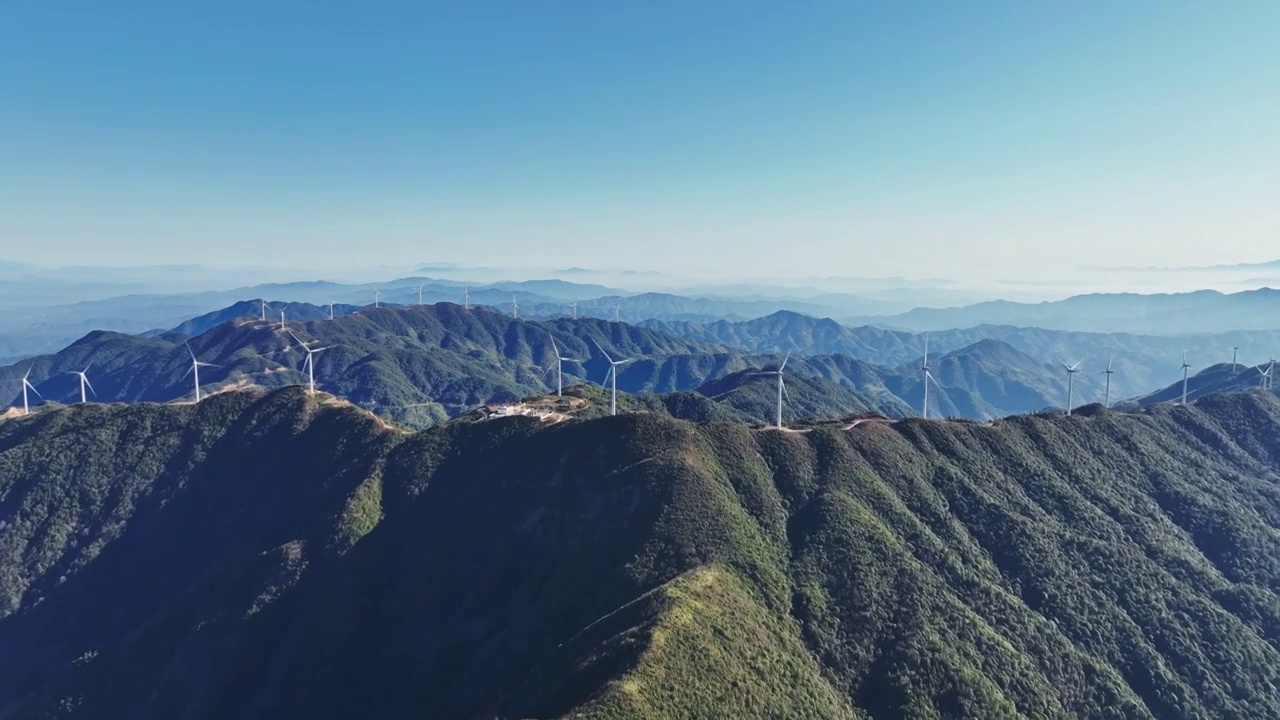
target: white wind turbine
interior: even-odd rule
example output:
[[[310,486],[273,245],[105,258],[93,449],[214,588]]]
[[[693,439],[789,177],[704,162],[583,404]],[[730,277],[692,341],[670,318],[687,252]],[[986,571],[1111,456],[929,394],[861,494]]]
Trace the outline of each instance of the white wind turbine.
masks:
[[[1074,375],[1079,371],[1079,367],[1082,361],[1078,361],[1073,365],[1068,366],[1065,362],[1059,359],[1059,361],[1066,371],[1068,376],[1067,393],[1066,415],[1071,416],[1073,409],[1073,383]]]
[[[1181,404],[1185,405],[1187,401],[1189,369],[1191,367],[1187,361],[1186,352],[1184,349],[1183,358],[1183,362],[1181,366],[1183,373],[1183,386],[1182,391]]]
[[[1271,367],[1269,364],[1266,370],[1263,370],[1261,366],[1254,368],[1260,373],[1261,377],[1260,385],[1261,389],[1268,389],[1271,377]]]
[[[35,392],[38,397],[42,397],[34,385],[30,383],[29,378],[33,365],[27,371],[22,378],[23,408],[23,412],[24,416],[29,414],[28,391]]]
[[[933,378],[928,361],[929,336],[926,332],[925,337],[924,353],[922,364],[920,370],[922,374],[923,395],[921,415],[923,419],[928,419],[928,408],[929,386],[929,382],[938,382]]]
[[[280,311],[280,328],[279,328],[282,332],[287,330],[285,320],[285,308],[282,307]]]
[[[333,346],[327,346],[313,349],[290,332],[290,336],[300,345],[307,355],[305,363],[308,375],[309,389],[309,394],[315,395],[314,369],[314,361],[313,356],[322,351],[330,348]]]
[[[578,360],[573,358],[563,357],[559,352],[558,347],[555,342],[553,337],[551,337],[551,343],[556,357],[557,365],[557,397],[562,397],[562,363],[566,361],[573,362],[578,362]]]
[[[469,297],[469,287],[464,288],[464,310],[470,310]]]
[[[511,303],[512,313],[512,318],[518,318],[518,312],[519,306],[517,302],[516,298],[513,294]]]
[[[757,376],[777,376],[777,382],[776,428],[783,429],[782,419],[783,399],[785,387],[783,376],[785,366],[789,360],[790,354],[788,353],[780,365],[777,370],[765,371],[751,374]]]
[[[1110,408],[1110,404],[1109,400],[1110,396],[1111,377],[1115,372],[1112,368],[1114,357],[1112,355],[1106,368],[1102,373],[1106,375],[1106,387],[1105,392],[1104,407]]]
[[[630,361],[633,359],[626,359],[615,361],[599,344],[593,337],[592,341],[610,364],[609,374],[605,377],[607,382],[612,377],[611,415],[616,415],[617,383],[617,367]]]
[[[78,376],[80,381],[80,403],[83,404],[87,402],[86,387],[96,396],[96,391],[88,380],[87,375],[87,371],[91,365],[91,363],[82,371],[67,371],[68,374],[73,374]]]
[[[380,308],[380,297],[381,293],[380,289],[375,289],[374,292],[375,304],[375,308]]]
[[[266,321],[266,317],[267,305],[264,300],[261,300],[261,319],[264,323]]]
[[[195,403],[199,403],[201,399],[199,375],[199,367],[203,366],[208,367],[218,367],[215,364],[199,361],[188,343],[187,342],[186,347],[192,359],[192,365],[181,379],[185,379],[187,374],[194,374],[194,393]]]
[[[621,304],[619,303],[614,305],[615,317],[615,322],[620,322],[620,312]]]
[[[334,308],[335,304],[333,300],[328,301],[329,309],[329,319],[332,320],[334,319]]]
[[[577,318],[577,314],[578,302],[574,300],[570,305],[572,313],[572,318],[576,320]]]
[[[419,285],[417,289],[418,293],[418,304],[419,306],[423,305],[423,291],[424,285]]]

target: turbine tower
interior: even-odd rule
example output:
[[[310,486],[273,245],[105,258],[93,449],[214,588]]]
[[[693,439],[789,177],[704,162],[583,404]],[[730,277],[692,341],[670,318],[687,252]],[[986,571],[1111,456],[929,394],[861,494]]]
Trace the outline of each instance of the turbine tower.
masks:
[[[309,394],[315,395],[314,369],[314,363],[313,356],[318,353],[333,346],[327,346],[313,349],[290,332],[290,336],[298,343],[307,354],[305,363],[308,375],[309,389]]]
[[[615,322],[620,322],[620,312],[621,304],[619,303],[614,305],[615,315]]]
[[[1112,356],[1109,360],[1107,367],[1102,373],[1106,375],[1106,385],[1104,407],[1110,408],[1110,404],[1109,400],[1110,396],[1111,377],[1115,372],[1112,368],[1114,356]]]
[[[267,305],[264,300],[261,300],[261,319],[264,323],[266,320],[266,315]]]
[[[375,308],[380,308],[380,297],[381,293],[380,289],[375,289],[374,292],[375,304]]]
[[[419,306],[423,305],[423,291],[424,285],[420,284],[417,289],[418,293],[418,304]]]
[[[518,318],[518,312],[519,306],[517,302],[516,298],[513,294],[511,303],[512,313],[512,318]]]
[[[578,316],[577,315],[578,302],[574,300],[570,305],[572,313],[572,318],[576,320]]]
[[[565,361],[574,362],[578,362],[576,359],[564,357],[559,353],[558,347],[555,342],[553,337],[551,337],[551,343],[556,357],[557,365],[557,397],[562,397],[562,363]]]
[[[1079,371],[1079,367],[1082,361],[1079,361],[1073,365],[1068,366],[1065,362],[1059,359],[1059,361],[1066,371],[1068,376],[1066,414],[1068,416],[1072,415],[1073,405],[1073,381],[1074,375]]]
[[[606,377],[606,382],[612,377],[611,415],[616,415],[617,383],[617,367],[631,361],[631,359],[626,359],[615,361],[599,344],[593,337],[592,341],[610,364],[609,372]]]
[[[1232,371],[1234,374],[1237,370],[1238,346],[1233,346]]]
[[[285,310],[283,307],[280,312],[280,331],[287,331],[285,321]]]
[[[187,374],[193,374],[194,378],[194,393],[195,403],[199,403],[201,399],[199,375],[199,367],[203,366],[208,367],[217,367],[217,365],[200,361],[197,358],[188,342],[186,346],[191,357],[193,364],[183,376],[184,380]]]
[[[96,392],[87,378],[87,371],[91,365],[91,363],[82,371],[67,371],[68,374],[73,374],[78,376],[80,381],[80,403],[83,404],[87,402],[86,387],[96,396]]]
[[[786,363],[789,361],[790,353],[788,353],[777,370],[757,372],[752,374],[758,376],[777,376],[777,382],[776,428],[783,429],[782,419],[783,399],[785,388],[783,374]]]
[[[464,289],[464,310],[470,310],[469,297],[469,287]]]
[[[929,336],[926,332],[923,361],[921,367],[923,390],[922,410],[921,415],[923,419],[928,419],[928,403],[929,381],[938,382],[931,376],[931,369],[928,363],[928,354]]]
[[[336,304],[331,299],[328,303],[330,312],[329,313],[329,319],[332,320],[334,319],[334,305]]]
[[[29,382],[29,375],[34,366],[30,366],[22,379],[23,405],[23,412],[24,416],[29,414],[28,393],[28,388],[31,392],[35,392],[38,397],[42,397],[36,388]]]
[[[1184,349],[1183,358],[1183,362],[1181,366],[1183,373],[1183,386],[1182,391],[1181,404],[1185,405],[1187,401],[1189,368],[1191,367],[1187,361],[1186,352]]]

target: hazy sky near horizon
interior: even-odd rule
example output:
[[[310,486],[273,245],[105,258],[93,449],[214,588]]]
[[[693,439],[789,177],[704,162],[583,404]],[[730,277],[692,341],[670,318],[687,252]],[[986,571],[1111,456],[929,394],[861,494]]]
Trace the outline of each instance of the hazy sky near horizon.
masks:
[[[717,277],[779,275],[1070,277],[1090,265],[1180,265],[1262,261],[1280,258],[1280,2],[974,2],[729,1],[376,3],[320,2],[101,3],[13,0],[0,5],[0,258],[43,263],[298,263],[321,269],[421,262],[651,269]]]

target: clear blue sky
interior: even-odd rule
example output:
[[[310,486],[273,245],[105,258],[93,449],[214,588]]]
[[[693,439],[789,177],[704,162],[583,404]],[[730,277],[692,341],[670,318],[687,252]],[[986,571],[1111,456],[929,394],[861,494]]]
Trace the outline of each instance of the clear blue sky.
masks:
[[[0,258],[41,262],[302,262],[321,268],[440,260],[491,265],[604,266],[746,275],[781,273],[946,275],[1020,273],[1040,262],[1063,273],[1075,265],[1234,262],[1280,258],[1280,3],[1274,2],[802,2],[326,2],[121,2],[11,0],[0,4]]]

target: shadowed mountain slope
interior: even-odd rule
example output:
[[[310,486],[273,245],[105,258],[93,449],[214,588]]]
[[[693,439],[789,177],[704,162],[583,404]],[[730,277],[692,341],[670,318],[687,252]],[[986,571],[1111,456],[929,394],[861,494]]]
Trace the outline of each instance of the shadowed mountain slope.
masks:
[[[0,671],[0,717],[766,718],[1235,718],[1280,716],[1280,400],[1262,393],[1207,396],[1195,404],[1128,415],[1099,409],[1073,417],[1017,417],[986,425],[911,420],[789,432],[686,423],[653,413],[548,425],[531,418],[450,423],[412,435],[389,431],[367,414],[290,391],[227,393],[196,406],[76,407],[0,423]]]

